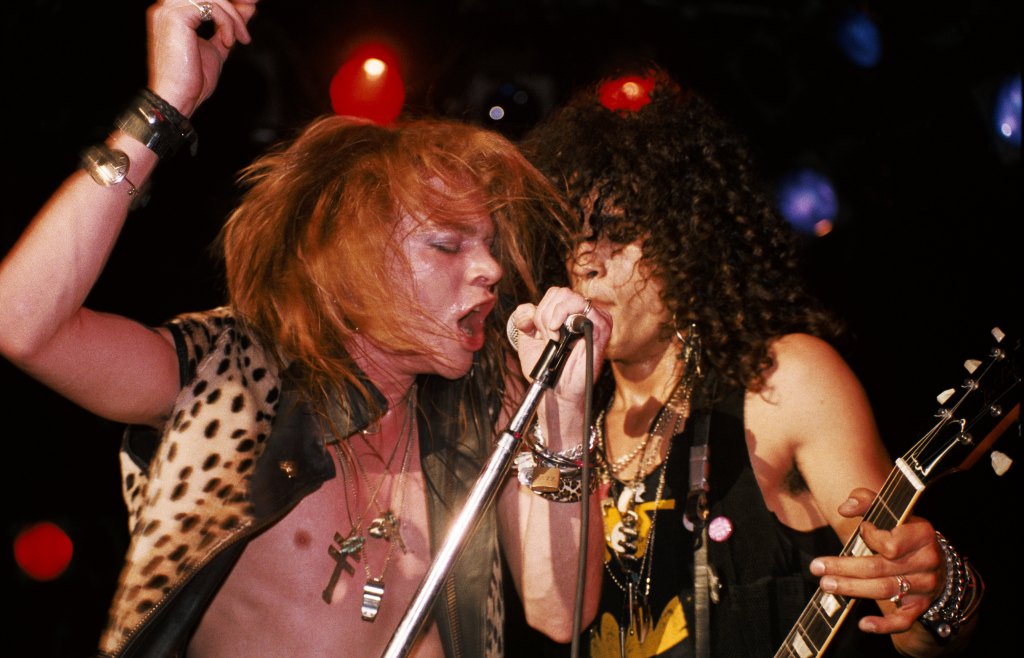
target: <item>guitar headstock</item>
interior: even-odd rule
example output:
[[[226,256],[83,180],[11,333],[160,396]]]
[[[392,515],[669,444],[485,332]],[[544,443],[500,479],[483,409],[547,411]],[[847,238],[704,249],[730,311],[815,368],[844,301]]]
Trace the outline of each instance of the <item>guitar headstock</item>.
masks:
[[[929,483],[946,474],[971,468],[1008,429],[1019,422],[1021,386],[1021,380],[1017,365],[1020,343],[1020,338],[1007,336],[997,327],[991,331],[993,343],[984,358],[974,358],[964,361],[965,379],[958,386],[944,390],[937,398],[940,406],[936,413],[937,423],[913,447],[903,458],[922,482]],[[1013,463],[1005,453],[991,452],[992,466],[1000,476]]]

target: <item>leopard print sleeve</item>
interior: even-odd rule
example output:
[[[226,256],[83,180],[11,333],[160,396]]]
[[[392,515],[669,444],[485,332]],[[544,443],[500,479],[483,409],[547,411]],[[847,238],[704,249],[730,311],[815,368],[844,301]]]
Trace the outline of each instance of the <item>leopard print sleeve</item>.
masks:
[[[203,312],[183,314],[172,319],[166,325],[173,335],[179,362],[180,384],[183,388],[194,377],[198,364],[212,349],[219,335],[226,329],[235,325],[235,319],[230,309],[225,306]]]
[[[250,478],[270,434],[280,395],[278,369],[270,353],[241,326],[226,308],[180,316],[169,322],[181,363],[182,378],[186,380],[177,397],[170,417],[162,428],[128,428],[121,453],[122,491],[127,505],[130,542],[100,645],[103,654],[117,654],[147,622],[151,613],[175,592],[176,588],[252,522]]]
[[[187,313],[174,317],[165,324],[173,337],[179,363],[180,386],[184,389],[194,377],[200,362],[213,348],[222,333],[236,324],[231,310],[227,307],[219,307],[208,311]],[[124,432],[120,457],[122,474],[122,494],[129,511],[129,530],[133,529],[140,512],[141,495],[146,478],[146,473],[164,431],[145,426],[129,425]]]

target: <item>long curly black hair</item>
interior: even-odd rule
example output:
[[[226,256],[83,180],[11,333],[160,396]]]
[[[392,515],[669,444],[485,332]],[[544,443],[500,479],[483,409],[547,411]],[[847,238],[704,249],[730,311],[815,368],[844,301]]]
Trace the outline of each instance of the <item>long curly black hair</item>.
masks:
[[[760,391],[766,370],[773,365],[769,350],[772,340],[790,332],[806,332],[834,342],[842,333],[842,324],[813,298],[801,278],[798,238],[775,209],[755,172],[746,141],[721,117],[703,96],[678,84],[664,68],[645,62],[641,67],[618,72],[576,92],[568,102],[530,132],[520,144],[530,159],[565,193],[578,221],[576,243],[604,237],[623,244],[641,238],[644,257],[653,275],[665,281],[663,299],[679,328],[695,325],[702,340],[702,358],[714,368],[721,382]],[[666,338],[676,328],[665,326]]]

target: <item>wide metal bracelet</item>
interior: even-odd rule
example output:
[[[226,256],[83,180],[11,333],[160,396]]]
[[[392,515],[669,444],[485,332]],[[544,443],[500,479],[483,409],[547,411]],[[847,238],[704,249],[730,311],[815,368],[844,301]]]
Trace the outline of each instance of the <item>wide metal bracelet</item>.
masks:
[[[115,186],[123,182],[128,186],[127,193],[131,200],[130,209],[134,209],[145,203],[147,188],[145,184],[140,190],[128,177],[130,166],[130,159],[123,151],[110,148],[106,143],[99,143],[84,150],[80,156],[80,165],[96,183],[104,187],[110,187]]]
[[[195,154],[197,146],[197,136],[190,122],[172,106],[150,90],[144,89],[133,101],[131,105],[116,121],[116,127],[143,144],[161,158],[174,153],[179,149],[182,143],[189,143],[191,154]]]

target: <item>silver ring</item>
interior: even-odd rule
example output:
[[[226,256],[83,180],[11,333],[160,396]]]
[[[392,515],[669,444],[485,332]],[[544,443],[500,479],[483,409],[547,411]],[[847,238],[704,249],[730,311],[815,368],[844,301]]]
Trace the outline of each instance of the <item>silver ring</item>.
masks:
[[[210,2],[195,2],[192,0],[189,2],[198,9],[200,14],[199,18],[201,22],[207,22],[213,20],[213,8]]]
[[[896,575],[898,586],[898,590],[896,594],[889,599],[893,603],[898,607],[901,607],[903,597],[910,591],[910,585],[907,579],[901,575]]]
[[[589,298],[585,298],[586,304],[582,312],[582,315],[587,316],[590,311],[592,308],[592,300]]]

